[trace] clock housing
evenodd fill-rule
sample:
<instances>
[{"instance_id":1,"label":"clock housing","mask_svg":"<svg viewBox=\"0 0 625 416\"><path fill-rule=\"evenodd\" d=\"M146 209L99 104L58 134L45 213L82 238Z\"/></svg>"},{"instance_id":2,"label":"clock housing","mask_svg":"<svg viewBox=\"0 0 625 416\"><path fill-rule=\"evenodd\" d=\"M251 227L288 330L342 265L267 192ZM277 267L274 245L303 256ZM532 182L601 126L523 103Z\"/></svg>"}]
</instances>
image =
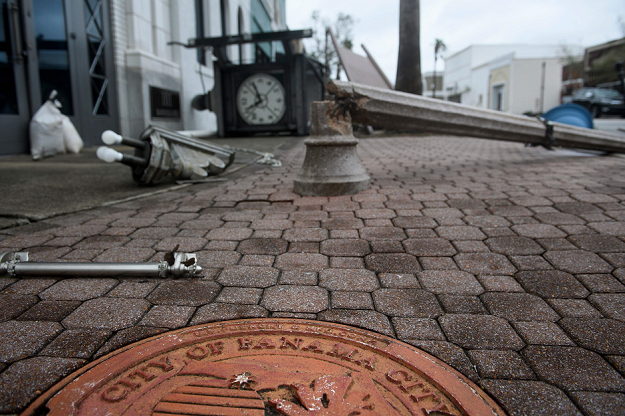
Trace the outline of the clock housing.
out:
<instances>
[{"instance_id":1,"label":"clock housing","mask_svg":"<svg viewBox=\"0 0 625 416\"><path fill-rule=\"evenodd\" d=\"M313 31L309 29L291 31L263 32L223 36L215 38L199 38L189 39L189 44L184 46L195 48L211 48L216 59L214 69L215 80L213 88L210 92L195 96L192 102L193 108L200 111L210 109L216 116L219 136L249 136L257 134L283 134L308 135L310 128L310 102L323 100L324 92L325 67L322 63L303 53L300 39L312 37ZM229 46L251 44L253 55L251 60L238 59L234 62L229 55Z\"/></svg>"},{"instance_id":2,"label":"clock housing","mask_svg":"<svg viewBox=\"0 0 625 416\"><path fill-rule=\"evenodd\" d=\"M275 133L284 131L297 134L299 126L297 113L298 108L293 86L294 79L289 64L271 62L228 67L222 72L224 89L223 96L225 135L247 135L260 132Z\"/></svg>"}]
</instances>

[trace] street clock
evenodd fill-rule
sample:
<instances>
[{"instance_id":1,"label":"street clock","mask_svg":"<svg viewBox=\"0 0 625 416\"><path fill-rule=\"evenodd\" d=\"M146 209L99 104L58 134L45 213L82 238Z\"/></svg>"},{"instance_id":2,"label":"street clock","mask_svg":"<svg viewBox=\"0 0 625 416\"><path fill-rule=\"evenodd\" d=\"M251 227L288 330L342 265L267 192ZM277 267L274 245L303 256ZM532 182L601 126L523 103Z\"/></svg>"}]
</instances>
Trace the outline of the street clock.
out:
<instances>
[{"instance_id":1,"label":"street clock","mask_svg":"<svg viewBox=\"0 0 625 416\"><path fill-rule=\"evenodd\" d=\"M278 79L268 74L260 73L248 77L239 85L236 97L236 105L238 113L242 120L249 125L270 125L277 124L283 117L286 111L286 94L285 89Z\"/></svg>"},{"instance_id":2,"label":"street clock","mask_svg":"<svg viewBox=\"0 0 625 416\"><path fill-rule=\"evenodd\" d=\"M298 109L300 99L296 96L293 84L293 75L289 66L282 63L261 63L245 65L235 65L222 68L220 72L221 84L221 97L219 102L223 111L223 135L227 136L246 135L258 133L274 133L287 132L296 135L303 125L298 119Z\"/></svg>"},{"instance_id":3,"label":"street clock","mask_svg":"<svg viewBox=\"0 0 625 416\"><path fill-rule=\"evenodd\" d=\"M197 48L211 47L217 59L215 63L215 88L208 94L196 96L193 101L193 107L200 110L209 109L217 115L219 136L235 136L261 134L286 134L309 135L310 123L310 102L323 100L324 89L323 82L325 71L323 64L304 54L296 51L295 44L299 39L312 36L312 30L308 30L256 33L214 38L204 38L190 39L186 47ZM228 59L227 47L231 45L253 43L255 50L255 62L242 64L233 62ZM265 48L260 45L282 43L281 51L267 54Z\"/></svg>"}]
</instances>

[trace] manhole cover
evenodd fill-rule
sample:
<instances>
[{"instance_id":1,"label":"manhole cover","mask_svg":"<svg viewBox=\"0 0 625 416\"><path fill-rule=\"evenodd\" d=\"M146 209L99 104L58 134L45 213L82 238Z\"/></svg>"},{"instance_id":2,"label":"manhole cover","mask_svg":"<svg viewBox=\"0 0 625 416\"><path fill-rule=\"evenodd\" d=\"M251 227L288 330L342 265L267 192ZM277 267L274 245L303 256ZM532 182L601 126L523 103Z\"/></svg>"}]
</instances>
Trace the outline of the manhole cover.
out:
<instances>
[{"instance_id":1,"label":"manhole cover","mask_svg":"<svg viewBox=\"0 0 625 416\"><path fill-rule=\"evenodd\" d=\"M64 380L42 396L25 411L24 415L36 415L47 406L50 415L253 415L321 416L378 415L386 416L409 415L504 415L503 411L475 385L440 361L408 345L375 333L342 325L316 321L277 319L256 319L214 323L187 328L160 335L123 348L89 365Z\"/></svg>"}]
</instances>

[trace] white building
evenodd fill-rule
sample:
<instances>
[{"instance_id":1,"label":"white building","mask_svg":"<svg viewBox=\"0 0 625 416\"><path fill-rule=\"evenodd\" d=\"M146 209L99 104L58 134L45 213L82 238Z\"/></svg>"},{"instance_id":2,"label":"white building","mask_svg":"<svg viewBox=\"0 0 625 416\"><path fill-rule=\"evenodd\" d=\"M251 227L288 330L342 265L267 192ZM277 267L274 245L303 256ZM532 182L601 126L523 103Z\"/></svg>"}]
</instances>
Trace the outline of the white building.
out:
<instances>
[{"instance_id":1,"label":"white building","mask_svg":"<svg viewBox=\"0 0 625 416\"><path fill-rule=\"evenodd\" d=\"M434 79L434 71L427 71L422 76L423 91L422 96L431 98L433 97L440 99L447 100L448 96L448 92L444 90L443 72L436 72L436 79Z\"/></svg>"},{"instance_id":2,"label":"white building","mask_svg":"<svg viewBox=\"0 0 625 416\"><path fill-rule=\"evenodd\" d=\"M444 89L449 95L450 100L477 107L494 109L519 114L530 112L535 113L547 110L560 104L560 99L562 76L562 45L474 45L445 58ZM579 54L583 51L582 46L569 46L569 50Z\"/></svg>"},{"instance_id":3,"label":"white building","mask_svg":"<svg viewBox=\"0 0 625 416\"><path fill-rule=\"evenodd\" d=\"M77 128L87 147L101 144L99 137L103 130L110 129L135 138L150 123L178 130L218 130L214 113L194 110L190 104L194 96L212 90L214 83L213 56L210 50L204 53L182 47L191 38L286 30L285 0L0 0L0 30L9 36L2 45L19 44L13 41L23 34L24 51L0 50L0 128L4 133L0 138L0 155L28 152L28 122L53 89L58 90L64 111ZM254 45L229 46L228 60L254 62ZM19 19L4 17L5 3L18 9Z\"/></svg>"}]
</instances>

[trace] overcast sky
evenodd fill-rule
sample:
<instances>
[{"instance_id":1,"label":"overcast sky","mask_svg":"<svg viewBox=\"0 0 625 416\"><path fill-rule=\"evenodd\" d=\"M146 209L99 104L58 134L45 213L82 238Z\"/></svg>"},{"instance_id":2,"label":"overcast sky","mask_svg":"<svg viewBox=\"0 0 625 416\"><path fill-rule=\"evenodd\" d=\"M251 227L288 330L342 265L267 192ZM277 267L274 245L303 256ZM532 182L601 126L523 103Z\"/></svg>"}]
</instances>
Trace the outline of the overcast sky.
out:
<instances>
[{"instance_id":1,"label":"overcast sky","mask_svg":"<svg viewBox=\"0 0 625 416\"><path fill-rule=\"evenodd\" d=\"M436 38L442 39L448 47L447 57L473 44L550 44L554 45L569 44L587 47L623 37L618 21L619 17L625 20L625 0L463 0L420 0L421 22L421 59L423 72L432 71L434 66L433 47ZM290 30L312 27L310 16L314 10L320 10L323 17L334 21L339 12L350 14L357 20L353 32L354 52L365 55L360 45L364 43L391 81L395 81L398 43L399 0L287 0L287 22ZM445 64L439 60L437 67L440 72Z\"/></svg>"}]
</instances>

